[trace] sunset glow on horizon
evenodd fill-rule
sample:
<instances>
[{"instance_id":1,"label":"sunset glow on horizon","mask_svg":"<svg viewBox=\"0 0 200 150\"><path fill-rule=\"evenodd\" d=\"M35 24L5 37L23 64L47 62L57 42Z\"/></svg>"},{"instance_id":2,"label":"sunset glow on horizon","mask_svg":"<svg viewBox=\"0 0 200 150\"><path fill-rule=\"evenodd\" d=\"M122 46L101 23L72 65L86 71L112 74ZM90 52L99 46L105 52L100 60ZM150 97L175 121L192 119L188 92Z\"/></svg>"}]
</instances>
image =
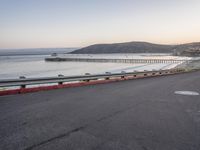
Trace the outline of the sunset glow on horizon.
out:
<instances>
[{"instance_id":1,"label":"sunset glow on horizon","mask_svg":"<svg viewBox=\"0 0 200 150\"><path fill-rule=\"evenodd\" d=\"M117 43L135 41L143 41L161 44L178 44L194 42L200 42L200 0L170 0L166 1L162 0L100 0L21 0L0 0L0 49L9 48L34 48L57 47L82 47L99 43Z\"/></svg>"}]
</instances>

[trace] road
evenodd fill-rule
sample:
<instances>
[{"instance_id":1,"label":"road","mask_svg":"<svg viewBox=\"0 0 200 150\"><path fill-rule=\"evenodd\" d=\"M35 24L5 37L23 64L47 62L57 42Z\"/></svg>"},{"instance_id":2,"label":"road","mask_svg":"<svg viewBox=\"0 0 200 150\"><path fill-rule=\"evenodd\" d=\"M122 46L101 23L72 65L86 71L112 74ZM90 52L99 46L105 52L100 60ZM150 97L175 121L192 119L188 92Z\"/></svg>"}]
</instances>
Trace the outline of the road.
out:
<instances>
[{"instance_id":1,"label":"road","mask_svg":"<svg viewBox=\"0 0 200 150\"><path fill-rule=\"evenodd\" d=\"M94 85L72 88L62 89L17 95L4 96L0 97L0 149L5 150L98 150L200 150L200 96L190 96L173 94L175 91L186 90L200 92L200 72L194 72L183 74L124 81L105 84Z\"/></svg>"}]
</instances>

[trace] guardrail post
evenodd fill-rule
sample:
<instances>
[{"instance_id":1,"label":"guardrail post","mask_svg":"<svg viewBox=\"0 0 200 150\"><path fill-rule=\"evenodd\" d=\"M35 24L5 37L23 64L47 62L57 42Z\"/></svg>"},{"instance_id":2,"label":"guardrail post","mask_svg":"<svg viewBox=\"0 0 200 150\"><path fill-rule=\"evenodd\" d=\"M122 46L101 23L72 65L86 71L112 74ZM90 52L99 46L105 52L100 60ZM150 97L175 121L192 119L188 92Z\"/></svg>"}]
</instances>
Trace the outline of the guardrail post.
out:
<instances>
[{"instance_id":1,"label":"guardrail post","mask_svg":"<svg viewBox=\"0 0 200 150\"><path fill-rule=\"evenodd\" d=\"M89 73L85 73L86 76L92 75ZM82 80L88 82L91 80L87 79L86 80Z\"/></svg>"},{"instance_id":2,"label":"guardrail post","mask_svg":"<svg viewBox=\"0 0 200 150\"><path fill-rule=\"evenodd\" d=\"M123 74L121 77L121 79L124 79L125 77L126 72L125 71L121 71L121 74Z\"/></svg>"},{"instance_id":3,"label":"guardrail post","mask_svg":"<svg viewBox=\"0 0 200 150\"><path fill-rule=\"evenodd\" d=\"M22 90L24 88L26 88L26 85L21 85Z\"/></svg>"},{"instance_id":4,"label":"guardrail post","mask_svg":"<svg viewBox=\"0 0 200 150\"><path fill-rule=\"evenodd\" d=\"M112 73L110 72L105 72L105 74L110 75ZM105 80L109 80L111 78L109 77L105 77Z\"/></svg>"},{"instance_id":5,"label":"guardrail post","mask_svg":"<svg viewBox=\"0 0 200 150\"><path fill-rule=\"evenodd\" d=\"M137 71L135 70L133 70L133 73L137 73ZM137 75L135 74L133 74L133 77L137 77Z\"/></svg>"},{"instance_id":6,"label":"guardrail post","mask_svg":"<svg viewBox=\"0 0 200 150\"><path fill-rule=\"evenodd\" d=\"M64 77L64 75L60 74L59 73L58 77ZM59 85L62 85L64 83L62 82L58 82Z\"/></svg>"},{"instance_id":7,"label":"guardrail post","mask_svg":"<svg viewBox=\"0 0 200 150\"><path fill-rule=\"evenodd\" d=\"M18 78L22 79L26 79L26 77L25 76L21 76ZM25 86L27 85L21 85L20 88L22 88L22 89L27 87Z\"/></svg>"},{"instance_id":8,"label":"guardrail post","mask_svg":"<svg viewBox=\"0 0 200 150\"><path fill-rule=\"evenodd\" d=\"M126 77L122 75L121 78L122 79L124 79Z\"/></svg>"}]
</instances>

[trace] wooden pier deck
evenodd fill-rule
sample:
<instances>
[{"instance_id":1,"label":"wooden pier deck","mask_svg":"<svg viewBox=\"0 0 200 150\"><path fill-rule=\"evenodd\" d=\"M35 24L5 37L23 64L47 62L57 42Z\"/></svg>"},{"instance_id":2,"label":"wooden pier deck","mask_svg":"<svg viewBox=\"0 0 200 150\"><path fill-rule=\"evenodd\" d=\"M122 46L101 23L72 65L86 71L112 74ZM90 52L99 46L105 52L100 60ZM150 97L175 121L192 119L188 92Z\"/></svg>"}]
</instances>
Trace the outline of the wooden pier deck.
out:
<instances>
[{"instance_id":1,"label":"wooden pier deck","mask_svg":"<svg viewBox=\"0 0 200 150\"><path fill-rule=\"evenodd\" d=\"M75 58L59 57L48 57L50 58L45 58L45 61L62 61L79 62L94 62L111 63L135 63L133 64L138 63L181 63L190 61L188 60L183 60L167 59L111 59L95 58Z\"/></svg>"}]
</instances>

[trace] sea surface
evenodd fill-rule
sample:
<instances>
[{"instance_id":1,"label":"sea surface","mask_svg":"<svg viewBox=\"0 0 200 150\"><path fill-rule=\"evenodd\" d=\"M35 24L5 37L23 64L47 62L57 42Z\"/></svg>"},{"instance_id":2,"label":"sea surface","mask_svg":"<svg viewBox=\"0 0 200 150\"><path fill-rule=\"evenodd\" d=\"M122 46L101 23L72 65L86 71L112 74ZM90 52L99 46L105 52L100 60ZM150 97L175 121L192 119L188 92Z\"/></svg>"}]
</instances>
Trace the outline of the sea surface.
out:
<instances>
[{"instance_id":1,"label":"sea surface","mask_svg":"<svg viewBox=\"0 0 200 150\"><path fill-rule=\"evenodd\" d=\"M41 77L53 77L57 76L61 74L66 76L79 75L84 75L85 73L96 74L101 74L107 72L115 73L119 73L122 71L131 72L136 71L140 71L158 69L156 70L162 69L166 69L171 68L176 66L178 64L136 64L114 63L110 63L78 62L47 62L43 59L51 56L49 55L40 55L42 54L36 55L27 54L25 55L1 55L0 58L0 80L7 79L16 79L20 77L21 76L25 76L26 78ZM128 54L113 54L113 57L115 57L115 55L126 58ZM104 57L106 57L106 54L104 54ZM138 58L138 54L134 54L137 56ZM148 54L151 55L153 54ZM133 57L135 56L130 56ZM161 57L163 56L158 56ZM170 56L165 56L168 57Z\"/></svg>"}]
</instances>

